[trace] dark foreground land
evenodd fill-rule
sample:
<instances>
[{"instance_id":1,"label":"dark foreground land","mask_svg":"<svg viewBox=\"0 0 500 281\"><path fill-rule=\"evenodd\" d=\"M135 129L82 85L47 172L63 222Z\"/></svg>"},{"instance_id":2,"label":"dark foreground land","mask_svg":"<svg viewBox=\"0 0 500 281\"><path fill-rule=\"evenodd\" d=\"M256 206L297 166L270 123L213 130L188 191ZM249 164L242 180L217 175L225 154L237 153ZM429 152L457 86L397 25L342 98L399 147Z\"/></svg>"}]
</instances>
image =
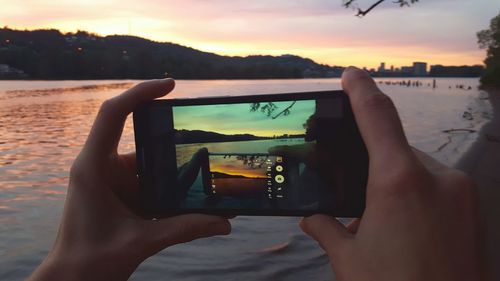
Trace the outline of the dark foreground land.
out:
<instances>
[{"instance_id":1,"label":"dark foreground land","mask_svg":"<svg viewBox=\"0 0 500 281\"><path fill-rule=\"evenodd\" d=\"M478 185L482 231L483 235L482 239L484 255L490 276L487 280L500 280L500 244L500 206L500 89L490 89L488 92L494 115L491 121L485 125L479 134L479 138L469 151L462 158L455 167L464 171L470 175Z\"/></svg>"}]
</instances>

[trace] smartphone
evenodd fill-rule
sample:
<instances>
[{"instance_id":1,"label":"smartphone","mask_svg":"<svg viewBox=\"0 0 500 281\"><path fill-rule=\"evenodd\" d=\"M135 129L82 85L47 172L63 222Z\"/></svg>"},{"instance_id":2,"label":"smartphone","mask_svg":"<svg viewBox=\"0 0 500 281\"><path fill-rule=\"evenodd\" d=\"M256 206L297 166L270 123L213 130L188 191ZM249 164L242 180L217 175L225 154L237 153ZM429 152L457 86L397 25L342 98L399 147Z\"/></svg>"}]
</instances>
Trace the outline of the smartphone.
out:
<instances>
[{"instance_id":1,"label":"smartphone","mask_svg":"<svg viewBox=\"0 0 500 281\"><path fill-rule=\"evenodd\" d=\"M145 214L152 217L160 217L184 213L204 213L222 215L257 215L306 216L317 213L324 213L339 217L360 217L365 207L365 193L368 170L368 155L353 116L348 97L341 91L326 91L243 96L208 97L188 99L169 99L152 101L137 108L133 113L138 175L142 206Z\"/></svg>"}]
</instances>

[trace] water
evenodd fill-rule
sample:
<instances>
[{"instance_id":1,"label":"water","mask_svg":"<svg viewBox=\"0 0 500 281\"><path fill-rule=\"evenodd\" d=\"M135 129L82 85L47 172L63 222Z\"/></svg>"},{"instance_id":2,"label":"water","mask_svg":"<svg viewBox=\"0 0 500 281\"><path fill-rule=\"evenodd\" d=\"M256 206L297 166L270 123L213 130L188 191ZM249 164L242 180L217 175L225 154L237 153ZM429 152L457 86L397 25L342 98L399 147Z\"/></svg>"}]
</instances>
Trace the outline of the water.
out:
<instances>
[{"instance_id":1,"label":"water","mask_svg":"<svg viewBox=\"0 0 500 281\"><path fill-rule=\"evenodd\" d=\"M119 93L136 81L0 81L0 280L17 280L25 278L43 259L54 239L62 209L68 178L69 167L82 145L102 101ZM329 267L327 258L317 244L299 231L296 218L239 217L233 220L233 232L230 236L204 239L184 245L177 245L159 253L142 264L133 276L132 280L333 280L333 275ZM448 129L463 129L478 130L491 116L491 109L487 100L481 99L484 94L477 90L478 79L437 79L438 89L433 89L427 85L432 79L419 79L424 85L418 88L381 84L382 90L392 97L400 113L410 143L449 165L455 164L477 137L477 133L443 133ZM339 79L308 79L304 80L220 81L177 81L177 87L172 97L254 94L339 89ZM119 150L123 152L134 150L132 123L128 120ZM456 89L455 84L471 86L472 90ZM464 110L471 113L472 120L463 119ZM393 78L385 78L378 81L398 81Z\"/></svg>"},{"instance_id":2,"label":"water","mask_svg":"<svg viewBox=\"0 0 500 281\"><path fill-rule=\"evenodd\" d=\"M190 160L193 155L201 148L207 148L209 152L220 153L226 152L229 153L268 153L268 149L271 147L285 145L296 145L304 143L303 138L292 138L290 139L278 139L250 141L226 142L202 143L176 145L177 166L179 167Z\"/></svg>"}]
</instances>

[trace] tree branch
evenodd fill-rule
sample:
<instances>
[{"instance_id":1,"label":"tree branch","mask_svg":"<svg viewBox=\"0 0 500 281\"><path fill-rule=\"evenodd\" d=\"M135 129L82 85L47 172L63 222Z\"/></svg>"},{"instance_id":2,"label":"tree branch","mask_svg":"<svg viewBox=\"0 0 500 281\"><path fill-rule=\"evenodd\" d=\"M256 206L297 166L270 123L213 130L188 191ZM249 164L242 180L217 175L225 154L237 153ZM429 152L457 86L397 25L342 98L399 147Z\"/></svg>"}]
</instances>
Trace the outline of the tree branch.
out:
<instances>
[{"instance_id":1,"label":"tree branch","mask_svg":"<svg viewBox=\"0 0 500 281\"><path fill-rule=\"evenodd\" d=\"M352 4L352 3L356 1L357 0L345 0L343 5L345 6L343 7L349 8Z\"/></svg>"},{"instance_id":2,"label":"tree branch","mask_svg":"<svg viewBox=\"0 0 500 281\"><path fill-rule=\"evenodd\" d=\"M272 117L272 119L276 119L278 117L282 114L289 110L292 106L293 107L296 102L297 101L293 101L289 106L282 111L276 115Z\"/></svg>"},{"instance_id":3,"label":"tree branch","mask_svg":"<svg viewBox=\"0 0 500 281\"><path fill-rule=\"evenodd\" d=\"M369 8L365 10L360 10L362 9L358 8L358 12L356 16L361 17L365 16L367 14L376 7L380 4L386 0L380 0L370 6Z\"/></svg>"}]
</instances>

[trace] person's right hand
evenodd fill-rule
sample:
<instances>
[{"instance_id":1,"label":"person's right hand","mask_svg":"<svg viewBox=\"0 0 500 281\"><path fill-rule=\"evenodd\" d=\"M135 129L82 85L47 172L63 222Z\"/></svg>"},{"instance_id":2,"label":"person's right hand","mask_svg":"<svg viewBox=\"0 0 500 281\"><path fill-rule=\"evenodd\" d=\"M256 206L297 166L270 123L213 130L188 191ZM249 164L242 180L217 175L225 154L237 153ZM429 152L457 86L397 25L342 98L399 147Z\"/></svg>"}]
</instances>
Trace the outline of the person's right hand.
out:
<instances>
[{"instance_id":1,"label":"person's right hand","mask_svg":"<svg viewBox=\"0 0 500 281\"><path fill-rule=\"evenodd\" d=\"M367 189L366 209L361 219L355 220L346 227L332 217L325 215L316 215L302 219L300 225L304 231L318 241L329 257L334 271L338 280L374 281L403 280L479 280L478 226L477 209L474 185L464 173L444 166L422 152L412 150L405 137L398 114L392 101L378 89L376 85L366 72L350 67L342 74L342 86L349 97L357 123L368 150L370 159Z\"/></svg>"}]
</instances>

